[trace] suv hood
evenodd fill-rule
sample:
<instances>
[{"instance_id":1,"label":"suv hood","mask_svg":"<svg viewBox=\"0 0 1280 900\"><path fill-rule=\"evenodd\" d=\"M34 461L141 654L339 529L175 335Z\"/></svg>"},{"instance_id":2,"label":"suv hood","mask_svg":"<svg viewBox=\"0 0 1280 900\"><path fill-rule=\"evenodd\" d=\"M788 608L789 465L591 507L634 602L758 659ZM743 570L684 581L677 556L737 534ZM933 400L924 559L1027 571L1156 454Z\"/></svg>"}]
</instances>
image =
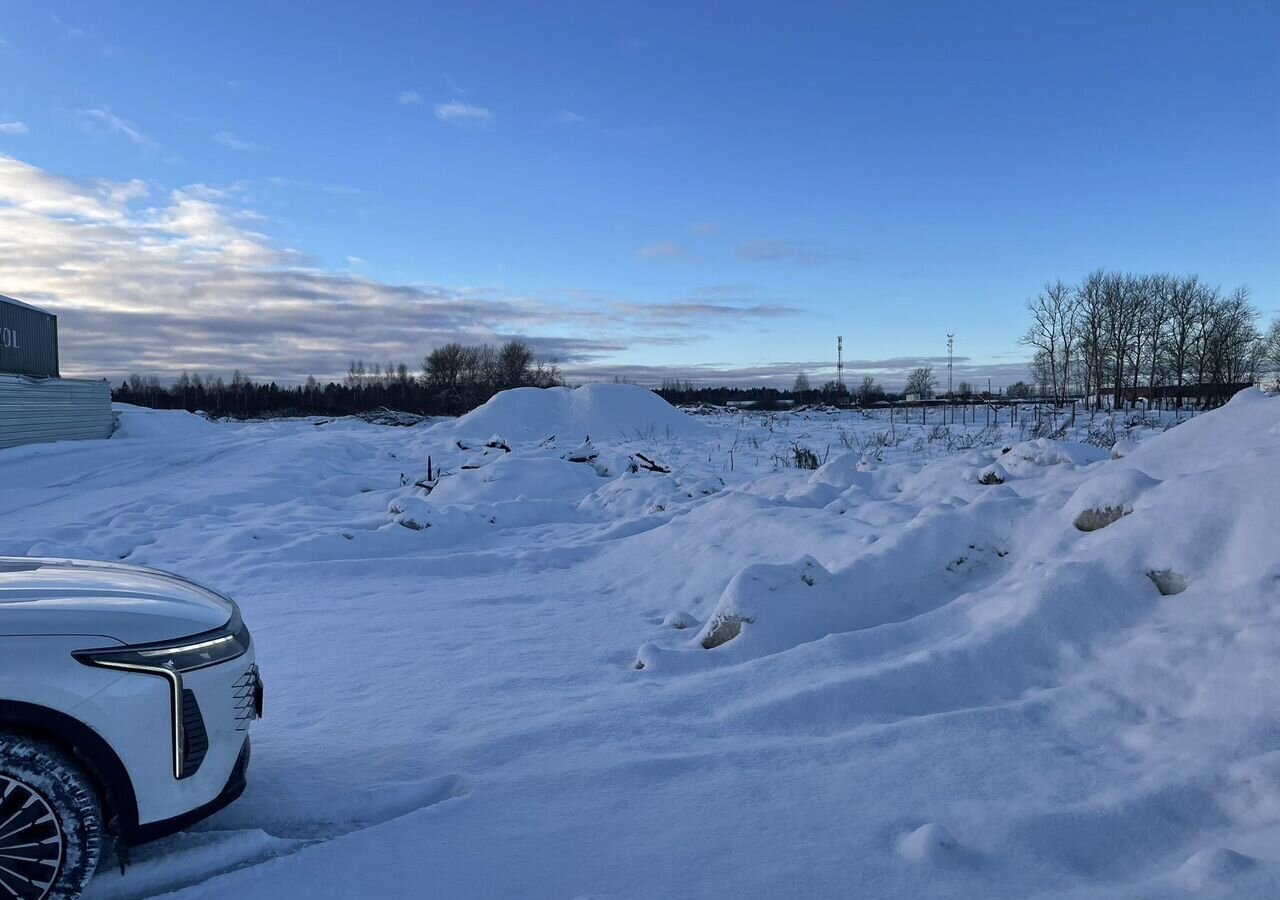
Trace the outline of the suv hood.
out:
<instances>
[{"instance_id":1,"label":"suv hood","mask_svg":"<svg viewBox=\"0 0 1280 900\"><path fill-rule=\"evenodd\" d=\"M226 625L236 608L232 601L173 574L135 566L78 560L0 557L0 636L49 635L91 635L111 638L125 644L145 643L185 637Z\"/></svg>"}]
</instances>

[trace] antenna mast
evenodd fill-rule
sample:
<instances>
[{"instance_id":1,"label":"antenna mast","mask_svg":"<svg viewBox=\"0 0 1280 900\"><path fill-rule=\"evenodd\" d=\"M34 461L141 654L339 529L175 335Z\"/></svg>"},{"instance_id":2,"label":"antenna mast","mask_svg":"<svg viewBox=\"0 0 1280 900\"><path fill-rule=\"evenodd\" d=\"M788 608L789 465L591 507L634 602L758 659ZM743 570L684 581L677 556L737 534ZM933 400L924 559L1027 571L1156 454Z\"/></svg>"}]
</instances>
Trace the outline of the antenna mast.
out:
<instances>
[{"instance_id":1,"label":"antenna mast","mask_svg":"<svg viewBox=\"0 0 1280 900\"><path fill-rule=\"evenodd\" d=\"M948 363L948 398L954 397L953 388L953 362L954 334L948 332L947 337Z\"/></svg>"},{"instance_id":2,"label":"antenna mast","mask_svg":"<svg viewBox=\"0 0 1280 900\"><path fill-rule=\"evenodd\" d=\"M836 381L838 393L843 393L844 383L843 373L844 369L843 362L843 340L842 336L837 336L837 372Z\"/></svg>"}]
</instances>

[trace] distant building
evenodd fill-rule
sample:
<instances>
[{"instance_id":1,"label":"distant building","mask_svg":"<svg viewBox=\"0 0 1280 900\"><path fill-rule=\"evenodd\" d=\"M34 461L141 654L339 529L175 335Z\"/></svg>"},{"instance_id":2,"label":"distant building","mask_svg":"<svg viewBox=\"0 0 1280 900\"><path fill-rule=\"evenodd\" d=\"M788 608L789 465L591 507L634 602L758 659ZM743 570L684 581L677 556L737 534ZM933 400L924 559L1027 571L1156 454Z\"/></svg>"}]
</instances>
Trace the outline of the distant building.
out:
<instances>
[{"instance_id":1,"label":"distant building","mask_svg":"<svg viewBox=\"0 0 1280 900\"><path fill-rule=\"evenodd\" d=\"M113 425L109 384L104 381L60 378L57 320L55 315L20 301L0 295L0 448L40 442L110 437Z\"/></svg>"}]
</instances>

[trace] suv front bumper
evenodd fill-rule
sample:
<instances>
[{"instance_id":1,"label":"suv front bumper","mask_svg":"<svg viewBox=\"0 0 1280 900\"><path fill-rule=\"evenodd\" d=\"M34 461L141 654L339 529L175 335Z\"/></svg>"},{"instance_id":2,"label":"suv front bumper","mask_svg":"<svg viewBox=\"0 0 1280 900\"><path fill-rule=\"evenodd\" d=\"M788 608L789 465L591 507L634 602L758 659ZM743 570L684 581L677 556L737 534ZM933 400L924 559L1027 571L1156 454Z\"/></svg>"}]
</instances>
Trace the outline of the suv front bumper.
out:
<instances>
[{"instance_id":1,"label":"suv front bumper","mask_svg":"<svg viewBox=\"0 0 1280 900\"><path fill-rule=\"evenodd\" d=\"M135 826L119 835L127 845L141 844L177 833L225 808L241 796L247 785L247 775L251 754L251 739L246 735L244 742L232 771L224 787L212 801L175 817Z\"/></svg>"}]
</instances>

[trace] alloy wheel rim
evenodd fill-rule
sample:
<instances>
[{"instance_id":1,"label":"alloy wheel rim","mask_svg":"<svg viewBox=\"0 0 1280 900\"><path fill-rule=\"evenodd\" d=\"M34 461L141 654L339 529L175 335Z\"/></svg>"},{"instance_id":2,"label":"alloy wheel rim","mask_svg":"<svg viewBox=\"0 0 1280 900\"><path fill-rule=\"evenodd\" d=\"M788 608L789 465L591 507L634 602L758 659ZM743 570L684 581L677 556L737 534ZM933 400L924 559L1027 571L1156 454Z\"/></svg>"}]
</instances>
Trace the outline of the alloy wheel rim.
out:
<instances>
[{"instance_id":1,"label":"alloy wheel rim","mask_svg":"<svg viewBox=\"0 0 1280 900\"><path fill-rule=\"evenodd\" d=\"M49 801L30 785L0 774L0 900L42 900L49 896L62 866L64 853L64 839L58 820Z\"/></svg>"}]
</instances>

